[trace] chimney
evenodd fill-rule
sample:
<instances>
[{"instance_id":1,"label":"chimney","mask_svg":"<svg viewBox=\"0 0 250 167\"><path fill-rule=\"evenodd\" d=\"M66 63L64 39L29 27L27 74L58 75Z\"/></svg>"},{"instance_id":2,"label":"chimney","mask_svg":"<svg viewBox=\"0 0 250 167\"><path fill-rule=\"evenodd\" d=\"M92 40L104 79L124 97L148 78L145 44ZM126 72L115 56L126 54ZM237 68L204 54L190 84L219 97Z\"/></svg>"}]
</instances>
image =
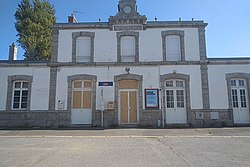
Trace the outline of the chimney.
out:
<instances>
[{"instance_id":1,"label":"chimney","mask_svg":"<svg viewBox=\"0 0 250 167\"><path fill-rule=\"evenodd\" d=\"M71 14L71 16L68 16L68 23L77 23L77 22L76 18L74 14Z\"/></svg>"},{"instance_id":2,"label":"chimney","mask_svg":"<svg viewBox=\"0 0 250 167\"><path fill-rule=\"evenodd\" d=\"M17 52L18 50L15 44L13 42L12 45L9 46L9 60L17 60Z\"/></svg>"}]
</instances>

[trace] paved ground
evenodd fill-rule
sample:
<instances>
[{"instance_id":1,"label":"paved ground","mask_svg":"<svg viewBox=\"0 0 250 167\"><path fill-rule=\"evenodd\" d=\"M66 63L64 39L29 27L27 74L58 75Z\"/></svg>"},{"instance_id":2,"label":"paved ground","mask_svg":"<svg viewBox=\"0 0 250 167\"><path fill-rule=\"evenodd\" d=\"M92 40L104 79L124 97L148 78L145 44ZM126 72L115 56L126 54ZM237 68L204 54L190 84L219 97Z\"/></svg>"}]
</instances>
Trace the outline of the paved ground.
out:
<instances>
[{"instance_id":1,"label":"paved ground","mask_svg":"<svg viewBox=\"0 0 250 167\"><path fill-rule=\"evenodd\" d=\"M135 166L149 167L153 166L181 167L250 167L250 128L224 128L220 129L118 129L96 130L0 130L0 167L9 167L36 166L40 167L47 166L61 167L72 166L115 166Z\"/></svg>"}]
</instances>

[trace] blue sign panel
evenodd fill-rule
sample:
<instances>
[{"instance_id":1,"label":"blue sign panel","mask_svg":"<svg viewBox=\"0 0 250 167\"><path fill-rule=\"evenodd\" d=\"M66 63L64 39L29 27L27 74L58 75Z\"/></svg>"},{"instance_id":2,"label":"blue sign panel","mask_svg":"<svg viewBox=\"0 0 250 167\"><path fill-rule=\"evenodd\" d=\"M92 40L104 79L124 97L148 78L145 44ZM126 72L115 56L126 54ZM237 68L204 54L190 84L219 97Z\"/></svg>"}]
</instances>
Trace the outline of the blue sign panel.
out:
<instances>
[{"instance_id":1,"label":"blue sign panel","mask_svg":"<svg viewBox=\"0 0 250 167\"><path fill-rule=\"evenodd\" d=\"M113 82L99 82L99 86L113 86Z\"/></svg>"},{"instance_id":2,"label":"blue sign panel","mask_svg":"<svg viewBox=\"0 0 250 167\"><path fill-rule=\"evenodd\" d=\"M146 108L150 108L159 109L159 93L158 91L160 90L156 89L145 89L145 106Z\"/></svg>"}]
</instances>

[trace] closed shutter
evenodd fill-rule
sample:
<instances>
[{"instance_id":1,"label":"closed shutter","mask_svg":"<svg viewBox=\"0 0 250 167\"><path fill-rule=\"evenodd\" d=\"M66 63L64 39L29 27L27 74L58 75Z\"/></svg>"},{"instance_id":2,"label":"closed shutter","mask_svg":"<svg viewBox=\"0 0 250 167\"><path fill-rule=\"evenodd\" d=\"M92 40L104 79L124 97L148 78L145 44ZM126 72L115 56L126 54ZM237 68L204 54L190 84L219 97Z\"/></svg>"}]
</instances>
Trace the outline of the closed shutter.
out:
<instances>
[{"instance_id":1,"label":"closed shutter","mask_svg":"<svg viewBox=\"0 0 250 167\"><path fill-rule=\"evenodd\" d=\"M171 36L166 36L166 60L169 61L180 61L181 59L180 41L180 37L177 35L169 35Z\"/></svg>"},{"instance_id":2,"label":"closed shutter","mask_svg":"<svg viewBox=\"0 0 250 167\"><path fill-rule=\"evenodd\" d=\"M76 41L76 61L79 62L90 62L91 52L91 37L78 37Z\"/></svg>"},{"instance_id":3,"label":"closed shutter","mask_svg":"<svg viewBox=\"0 0 250 167\"><path fill-rule=\"evenodd\" d=\"M121 39L121 62L135 62L135 37L133 36L123 36Z\"/></svg>"}]
</instances>

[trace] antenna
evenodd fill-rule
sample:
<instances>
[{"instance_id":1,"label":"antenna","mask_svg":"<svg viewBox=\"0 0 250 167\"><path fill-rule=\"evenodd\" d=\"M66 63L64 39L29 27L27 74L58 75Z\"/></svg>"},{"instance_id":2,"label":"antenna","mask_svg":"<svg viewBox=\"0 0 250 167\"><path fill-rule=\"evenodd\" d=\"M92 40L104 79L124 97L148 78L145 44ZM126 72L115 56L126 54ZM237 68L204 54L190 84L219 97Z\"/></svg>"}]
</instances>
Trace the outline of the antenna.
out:
<instances>
[{"instance_id":1,"label":"antenna","mask_svg":"<svg viewBox=\"0 0 250 167\"><path fill-rule=\"evenodd\" d=\"M76 15L79 14L86 14L84 12L78 11L76 9L72 11L71 16L72 18L73 16L74 22L77 22Z\"/></svg>"},{"instance_id":2,"label":"antenna","mask_svg":"<svg viewBox=\"0 0 250 167\"><path fill-rule=\"evenodd\" d=\"M72 11L72 16L76 17L76 14L87 14L85 12L77 11L76 9Z\"/></svg>"}]
</instances>

